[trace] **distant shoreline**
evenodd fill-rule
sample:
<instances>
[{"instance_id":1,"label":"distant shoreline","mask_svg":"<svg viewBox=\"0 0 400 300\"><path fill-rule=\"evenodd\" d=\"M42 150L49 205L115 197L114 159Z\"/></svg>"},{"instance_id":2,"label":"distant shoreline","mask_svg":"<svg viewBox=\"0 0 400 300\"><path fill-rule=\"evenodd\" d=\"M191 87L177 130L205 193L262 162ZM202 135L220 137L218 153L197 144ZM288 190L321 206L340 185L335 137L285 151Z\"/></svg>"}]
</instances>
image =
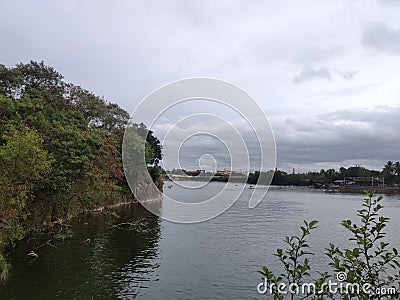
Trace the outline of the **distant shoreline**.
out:
<instances>
[{"instance_id":1,"label":"distant shoreline","mask_svg":"<svg viewBox=\"0 0 400 300\"><path fill-rule=\"evenodd\" d=\"M364 194L364 190L374 191L378 194L385 194L389 195L394 194L400 194L400 187L392 186L353 186L349 185L345 186L341 186L333 188L316 188L312 186L302 185L269 185L274 188L281 187L288 187L307 188L314 191L318 191L330 193L335 193L333 192L339 193L360 194ZM184 178L174 178L174 181L202 181L206 182L209 181L208 178L200 177L189 177ZM236 181L234 176L230 180L231 183L240 183L244 184L243 179L238 177ZM214 178L209 182L229 182L227 181L219 180L215 180ZM164 178L165 181L173 181L169 178ZM254 184L245 183L250 186L250 185L255 186Z\"/></svg>"}]
</instances>

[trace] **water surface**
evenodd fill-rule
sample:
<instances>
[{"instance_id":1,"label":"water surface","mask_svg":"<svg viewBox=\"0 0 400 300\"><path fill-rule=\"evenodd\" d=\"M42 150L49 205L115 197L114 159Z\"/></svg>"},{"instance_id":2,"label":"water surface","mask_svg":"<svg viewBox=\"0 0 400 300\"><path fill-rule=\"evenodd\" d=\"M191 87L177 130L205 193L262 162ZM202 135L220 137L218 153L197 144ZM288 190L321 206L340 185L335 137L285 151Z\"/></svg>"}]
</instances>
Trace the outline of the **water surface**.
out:
<instances>
[{"instance_id":1,"label":"water surface","mask_svg":"<svg viewBox=\"0 0 400 300\"><path fill-rule=\"evenodd\" d=\"M209 221L196 224L177 224L159 219L138 206L126 207L117 211L121 218L113 223L128 221L144 220L148 229L144 232L127 231L115 228L103 216L83 216L73 222L74 237L53 244L57 249L47 245L36 250L40 257L33 260L26 255L38 241L25 241L18 244L10 258L13 265L12 276L5 285L0 285L0 299L262 299L257 293L256 287L261 278L257 271L265 264L279 271L277 260L271 255L277 247L283 247L282 238L286 235L298 234L302 220L320 220L319 226L310 237L310 245L316 254L311 263L319 270L327 269L324 248L331 242L345 246L350 246L347 233L339 224L342 219L355 219L355 210L361 206L363 195L329 194L302 188L272 188L258 208L248 209L247 202L252 190L246 189L237 203L222 215ZM384 196L384 214L392 218L389 228L388 240L400 248L400 196ZM211 183L206 191L196 196L196 191L186 191L177 187L166 189L166 193L183 201L196 202L216 193L225 183ZM232 193L241 186L228 185Z\"/></svg>"}]
</instances>

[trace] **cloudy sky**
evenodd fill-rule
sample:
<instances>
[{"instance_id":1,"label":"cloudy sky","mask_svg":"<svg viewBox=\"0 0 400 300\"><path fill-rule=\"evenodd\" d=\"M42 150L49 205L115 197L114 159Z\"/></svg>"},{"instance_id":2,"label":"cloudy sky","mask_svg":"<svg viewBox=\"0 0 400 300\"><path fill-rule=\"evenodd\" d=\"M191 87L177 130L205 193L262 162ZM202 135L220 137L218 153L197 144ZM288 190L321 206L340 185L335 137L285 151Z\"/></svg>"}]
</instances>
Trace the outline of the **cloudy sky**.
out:
<instances>
[{"instance_id":1,"label":"cloudy sky","mask_svg":"<svg viewBox=\"0 0 400 300\"><path fill-rule=\"evenodd\" d=\"M277 144L278 167L289 171L294 167L300 171L359 164L379 170L386 160L400 160L400 0L311 1L218 1L204 0L136 1L76 1L29 1L1 0L0 30L1 34L0 63L10 66L31 60L43 61L63 74L66 80L82 86L132 112L143 97L166 83L188 77L211 77L226 80L244 89L258 101L270 120Z\"/></svg>"}]
</instances>

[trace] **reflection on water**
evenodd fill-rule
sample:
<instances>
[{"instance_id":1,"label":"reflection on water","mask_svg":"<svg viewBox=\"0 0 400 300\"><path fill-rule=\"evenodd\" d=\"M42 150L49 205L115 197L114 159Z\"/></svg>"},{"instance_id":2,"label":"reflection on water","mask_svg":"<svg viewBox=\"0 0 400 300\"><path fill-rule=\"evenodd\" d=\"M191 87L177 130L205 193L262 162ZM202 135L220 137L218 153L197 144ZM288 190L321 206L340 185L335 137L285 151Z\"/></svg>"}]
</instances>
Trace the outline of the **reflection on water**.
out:
<instances>
[{"instance_id":1,"label":"reflection on water","mask_svg":"<svg viewBox=\"0 0 400 300\"><path fill-rule=\"evenodd\" d=\"M139 291L149 285L149 275L159 266L157 261L159 233L159 219L138 206L133 206L118 210L119 219L113 222L124 222L146 218L149 230L144 233L139 233L113 228L104 216L87 216L75 221L73 225L74 236L62 242L58 242L54 244L58 249L48 246L35 250L40 257L32 261L27 255L35 243L31 241L20 243L12 256L12 278L4 285L0 286L0 299L129 299L135 296Z\"/></svg>"},{"instance_id":2,"label":"reflection on water","mask_svg":"<svg viewBox=\"0 0 400 300\"><path fill-rule=\"evenodd\" d=\"M327 259L324 254L324 248L331 242L351 248L347 232L339 224L342 219L355 219L355 212L361 205L363 195L327 194L306 189L272 188L263 202L256 209L248 209L248 197L253 190L246 189L242 197L224 214L207 222L195 224L177 224L161 220L136 206L117 211L122 217L116 222L144 218L149 219L151 231L139 234L114 228L102 217L94 216L83 218L74 223L74 237L54 244L58 249L48 246L38 249L39 258L33 261L27 256L33 242L20 242L11 258L13 267L11 280L5 285L0 285L0 299L169 299L264 299L257 292L256 287L261 278L256 271L266 264L276 271L279 267L276 258L271 255L279 247L283 246L282 238L286 235L292 235L298 233L303 220L319 219L319 226L309 238L310 249L316 254L312 260L312 265L320 270L327 267ZM388 230L388 239L394 247L400 248L400 196L384 196L384 214L392 218ZM195 202L205 196L182 190L176 187L167 190L171 197ZM212 196L223 185L213 182L209 187L209 192ZM231 184L228 189L241 188ZM86 245L84 241L89 238L90 242Z\"/></svg>"}]
</instances>

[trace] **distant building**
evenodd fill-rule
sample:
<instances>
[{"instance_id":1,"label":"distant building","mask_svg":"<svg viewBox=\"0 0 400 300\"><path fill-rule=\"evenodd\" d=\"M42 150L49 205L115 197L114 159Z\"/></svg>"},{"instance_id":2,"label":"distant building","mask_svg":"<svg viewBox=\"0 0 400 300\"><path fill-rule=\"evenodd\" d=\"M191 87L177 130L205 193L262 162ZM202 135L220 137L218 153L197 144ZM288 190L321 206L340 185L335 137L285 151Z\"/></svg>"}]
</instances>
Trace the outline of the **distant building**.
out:
<instances>
[{"instance_id":1,"label":"distant building","mask_svg":"<svg viewBox=\"0 0 400 300\"><path fill-rule=\"evenodd\" d=\"M332 183L339 185L346 185L365 186L377 186L384 185L384 180L377 177L351 177L341 180L336 180Z\"/></svg>"},{"instance_id":2,"label":"distant building","mask_svg":"<svg viewBox=\"0 0 400 300\"><path fill-rule=\"evenodd\" d=\"M334 184L341 185L347 185L352 184L355 182L351 180L347 180L345 179L343 180L337 180L333 181Z\"/></svg>"},{"instance_id":3,"label":"distant building","mask_svg":"<svg viewBox=\"0 0 400 300\"><path fill-rule=\"evenodd\" d=\"M225 170L217 170L217 173L216 171L215 176L229 176L231 175L231 171L229 170L223 169Z\"/></svg>"}]
</instances>

